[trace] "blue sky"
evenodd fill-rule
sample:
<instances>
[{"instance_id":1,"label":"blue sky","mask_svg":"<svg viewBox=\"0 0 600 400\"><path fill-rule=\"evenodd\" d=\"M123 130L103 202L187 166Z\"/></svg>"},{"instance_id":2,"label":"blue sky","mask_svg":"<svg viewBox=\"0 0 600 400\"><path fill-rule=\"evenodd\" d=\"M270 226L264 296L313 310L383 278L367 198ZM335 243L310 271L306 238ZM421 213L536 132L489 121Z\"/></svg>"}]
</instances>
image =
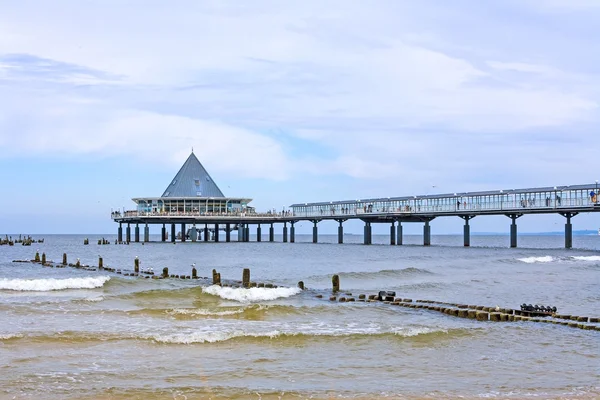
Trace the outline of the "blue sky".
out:
<instances>
[{"instance_id":1,"label":"blue sky","mask_svg":"<svg viewBox=\"0 0 600 400\"><path fill-rule=\"evenodd\" d=\"M16 233L114 233L116 226L109 220L110 208L133 207L131 197L160 196L192 148L226 195L251 197L259 210L300 202L587 183L600 179L600 50L600 2L595 0L415 1L385 0L363 1L180 1L176 2L112 0L85 2L75 0L0 2L0 177L3 189L0 199L0 231ZM565 219L555 216L537 216L520 219L521 231L561 230ZM508 231L508 218L473 219L473 231ZM433 233L461 233L462 221L458 219L438 219L432 223ZM574 218L575 229L598 229L600 216L584 215ZM421 233L421 226L405 227L405 232ZM334 232L335 223L322 228ZM356 223L349 230L361 231Z\"/></svg>"}]
</instances>

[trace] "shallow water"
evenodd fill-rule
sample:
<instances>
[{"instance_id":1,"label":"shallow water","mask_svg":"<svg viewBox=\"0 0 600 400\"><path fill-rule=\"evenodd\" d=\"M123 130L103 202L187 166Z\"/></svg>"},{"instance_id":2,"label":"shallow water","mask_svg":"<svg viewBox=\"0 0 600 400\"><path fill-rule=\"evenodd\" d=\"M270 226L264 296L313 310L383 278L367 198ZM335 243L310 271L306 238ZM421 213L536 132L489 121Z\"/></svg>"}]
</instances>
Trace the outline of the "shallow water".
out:
<instances>
[{"instance_id":1,"label":"shallow water","mask_svg":"<svg viewBox=\"0 0 600 400\"><path fill-rule=\"evenodd\" d=\"M308 243L312 237L297 236L298 243L158 243L98 246L91 235L89 246L82 246L83 236L47 236L44 244L0 248L0 397L5 398L371 398L600 398L600 332L527 322L496 323L460 319L432 311L399 307L381 303L329 303L331 274L339 273L343 292L371 294L381 290L395 290L399 297L516 308L523 302L557 306L560 313L598 317L600 313L600 236L575 236L576 250L562 250L562 236L520 236L520 248L508 249L506 236L473 236L471 248L461 247L461 236L435 236L431 248L416 245L421 238L406 236L406 246L388 246L386 236L374 236L374 246L359 245L360 236L346 236L347 245L333 244L338 236L320 236L321 244ZM102 271L45 268L37 264L11 263L16 259L32 259L37 249L59 263L65 251L73 263L78 257L83 264L96 265L101 254L105 265L130 270L137 255L143 268L189 275L194 262L200 276L209 277L215 267L226 281L240 280L244 267L250 267L253 281L277 284L279 289L232 289L211 286L209 280L156 280L127 277ZM309 289L300 293L295 284L301 279Z\"/></svg>"}]
</instances>

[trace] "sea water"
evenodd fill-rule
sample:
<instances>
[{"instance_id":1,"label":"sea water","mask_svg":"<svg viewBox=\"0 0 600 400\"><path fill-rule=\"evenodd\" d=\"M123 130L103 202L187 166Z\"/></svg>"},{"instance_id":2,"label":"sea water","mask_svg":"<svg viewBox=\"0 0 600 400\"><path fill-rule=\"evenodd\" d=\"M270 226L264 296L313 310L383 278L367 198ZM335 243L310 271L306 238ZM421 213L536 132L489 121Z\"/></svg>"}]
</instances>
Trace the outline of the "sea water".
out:
<instances>
[{"instance_id":1,"label":"sea water","mask_svg":"<svg viewBox=\"0 0 600 400\"><path fill-rule=\"evenodd\" d=\"M374 294L381 290L394 290L398 297L515 308L524 302L558 307L559 313L600 317L600 236L575 236L576 249L564 250L562 236L520 236L518 249L509 249L507 236L472 236L472 248L463 248L461 236L433 236L431 248L419 245L420 237L405 236L405 246L390 246L388 236L374 236L374 246L360 245L361 236L346 236L344 245L335 244L337 236L321 235L319 244L309 243L311 236L296 236L297 243L140 243L128 245L95 245L101 235L88 235L91 245L83 246L84 236L48 235L43 244L0 246L0 398L70 399L147 398L366 398L600 398L600 332L529 322L484 322L457 318L432 311L400 307L382 303L330 302L332 274L339 274L343 295ZM96 266L101 255L105 266L132 271L135 257L140 258L141 268L159 273L168 266L170 274L190 275L194 263L200 280L155 280L124 276L103 271L43 267L38 264L11 262L18 259L33 259L37 250L59 264L65 252L70 260ZM277 288L241 288L212 286L212 269L220 272L224 283L241 281L243 267L251 269L251 281L275 284ZM308 290L300 291L296 285L302 279Z\"/></svg>"}]
</instances>

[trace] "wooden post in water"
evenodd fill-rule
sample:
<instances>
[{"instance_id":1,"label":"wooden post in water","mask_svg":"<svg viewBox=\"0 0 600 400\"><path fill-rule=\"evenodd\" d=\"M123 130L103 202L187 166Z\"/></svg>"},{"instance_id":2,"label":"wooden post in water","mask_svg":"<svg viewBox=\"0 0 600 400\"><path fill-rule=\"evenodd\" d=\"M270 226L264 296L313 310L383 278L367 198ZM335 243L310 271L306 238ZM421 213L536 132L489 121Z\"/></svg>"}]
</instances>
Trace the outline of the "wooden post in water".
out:
<instances>
[{"instance_id":1,"label":"wooden post in water","mask_svg":"<svg viewBox=\"0 0 600 400\"><path fill-rule=\"evenodd\" d=\"M167 267L165 267L163 268L162 277L164 278L168 278L169 276L169 271Z\"/></svg>"},{"instance_id":2,"label":"wooden post in water","mask_svg":"<svg viewBox=\"0 0 600 400\"><path fill-rule=\"evenodd\" d=\"M197 279L197 271L195 267L193 267L192 270L192 274L191 278L193 279Z\"/></svg>"},{"instance_id":3,"label":"wooden post in water","mask_svg":"<svg viewBox=\"0 0 600 400\"><path fill-rule=\"evenodd\" d=\"M136 257L134 261L134 271L135 273L139 273L139 259L136 255Z\"/></svg>"},{"instance_id":4,"label":"wooden post in water","mask_svg":"<svg viewBox=\"0 0 600 400\"><path fill-rule=\"evenodd\" d=\"M337 274L332 276L332 288L334 293L337 292L339 292L340 288L340 284L339 277Z\"/></svg>"},{"instance_id":5,"label":"wooden post in water","mask_svg":"<svg viewBox=\"0 0 600 400\"><path fill-rule=\"evenodd\" d=\"M41 260L42 265L45 265L46 263L46 257L45 253L42 253Z\"/></svg>"},{"instance_id":6,"label":"wooden post in water","mask_svg":"<svg viewBox=\"0 0 600 400\"><path fill-rule=\"evenodd\" d=\"M213 269L213 285L219 285L221 284L220 275L221 274L217 273L216 269Z\"/></svg>"},{"instance_id":7,"label":"wooden post in water","mask_svg":"<svg viewBox=\"0 0 600 400\"><path fill-rule=\"evenodd\" d=\"M298 283L298 287L302 290L305 290L304 282L303 281L299 281Z\"/></svg>"},{"instance_id":8,"label":"wooden post in water","mask_svg":"<svg viewBox=\"0 0 600 400\"><path fill-rule=\"evenodd\" d=\"M62 265L67 265L67 254L65 253L63 253L63 256Z\"/></svg>"},{"instance_id":9,"label":"wooden post in water","mask_svg":"<svg viewBox=\"0 0 600 400\"><path fill-rule=\"evenodd\" d=\"M248 288L250 285L250 269L248 268L243 269L242 285L244 288Z\"/></svg>"},{"instance_id":10,"label":"wooden post in water","mask_svg":"<svg viewBox=\"0 0 600 400\"><path fill-rule=\"evenodd\" d=\"M99 270L102 270L103 268L103 258L101 257L99 257L98 264Z\"/></svg>"},{"instance_id":11,"label":"wooden post in water","mask_svg":"<svg viewBox=\"0 0 600 400\"><path fill-rule=\"evenodd\" d=\"M40 262L40 256L39 252L36 252L34 260L36 262Z\"/></svg>"}]
</instances>

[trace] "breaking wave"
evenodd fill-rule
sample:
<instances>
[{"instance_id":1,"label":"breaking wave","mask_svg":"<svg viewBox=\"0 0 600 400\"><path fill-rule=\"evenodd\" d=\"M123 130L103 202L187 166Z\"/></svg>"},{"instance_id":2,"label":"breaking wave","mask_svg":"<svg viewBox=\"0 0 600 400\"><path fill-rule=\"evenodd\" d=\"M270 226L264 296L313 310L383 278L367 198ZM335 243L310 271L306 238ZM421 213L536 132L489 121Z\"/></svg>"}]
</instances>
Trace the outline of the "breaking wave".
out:
<instances>
[{"instance_id":1,"label":"breaking wave","mask_svg":"<svg viewBox=\"0 0 600 400\"><path fill-rule=\"evenodd\" d=\"M517 260L522 262L529 263L547 263L561 261L570 261L599 262L600 260L600 256L571 256L563 257L543 256L538 257L534 257L518 258Z\"/></svg>"},{"instance_id":2,"label":"breaking wave","mask_svg":"<svg viewBox=\"0 0 600 400\"><path fill-rule=\"evenodd\" d=\"M53 291L69 289L92 289L101 287L112 278L108 276L102 276L98 277L75 278L59 279L54 278L40 279L0 279L0 290L27 291Z\"/></svg>"},{"instance_id":3,"label":"breaking wave","mask_svg":"<svg viewBox=\"0 0 600 400\"><path fill-rule=\"evenodd\" d=\"M128 332L116 333L69 331L56 332L51 334L0 334L0 340L39 343L50 343L59 342L78 343L106 341L141 340L164 344L206 344L230 341L256 342L273 341L281 341L296 344L297 342L319 338L325 340L344 338L345 339L380 338L395 338L437 340L443 338L447 339L471 334L472 330L462 328L448 329L421 326L403 327L383 327L370 324L363 326L334 326L309 324L302 326L274 326L270 329L209 329L196 331L188 330L173 332Z\"/></svg>"},{"instance_id":4,"label":"breaking wave","mask_svg":"<svg viewBox=\"0 0 600 400\"><path fill-rule=\"evenodd\" d=\"M232 300L244 303L274 300L280 298L285 298L293 296L301 292L300 288L285 288L281 287L277 288L237 288L223 287L216 285L203 288L203 292L209 294L221 297L222 299Z\"/></svg>"},{"instance_id":5,"label":"breaking wave","mask_svg":"<svg viewBox=\"0 0 600 400\"><path fill-rule=\"evenodd\" d=\"M595 262L600 261L600 256L572 256L571 258L578 261L586 261Z\"/></svg>"},{"instance_id":6,"label":"breaking wave","mask_svg":"<svg viewBox=\"0 0 600 400\"><path fill-rule=\"evenodd\" d=\"M334 338L343 337L347 338L354 337L387 337L392 336L410 338L422 335L439 334L447 335L449 331L442 329L434 329L423 327L416 327L412 328L398 328L388 332L374 332L368 329L360 330L350 330L346 332L338 330L326 330L311 332L286 331L277 329L263 332L248 332L240 330L236 331L206 332L183 333L162 335L155 335L148 338L159 343L176 344L197 344L222 342L232 340L247 340L302 339L306 339L315 337L330 338Z\"/></svg>"},{"instance_id":7,"label":"breaking wave","mask_svg":"<svg viewBox=\"0 0 600 400\"><path fill-rule=\"evenodd\" d=\"M547 263L555 261L555 258L551 256L543 256L541 257L533 257L519 258L518 260L522 262L531 264L532 263Z\"/></svg>"}]
</instances>

